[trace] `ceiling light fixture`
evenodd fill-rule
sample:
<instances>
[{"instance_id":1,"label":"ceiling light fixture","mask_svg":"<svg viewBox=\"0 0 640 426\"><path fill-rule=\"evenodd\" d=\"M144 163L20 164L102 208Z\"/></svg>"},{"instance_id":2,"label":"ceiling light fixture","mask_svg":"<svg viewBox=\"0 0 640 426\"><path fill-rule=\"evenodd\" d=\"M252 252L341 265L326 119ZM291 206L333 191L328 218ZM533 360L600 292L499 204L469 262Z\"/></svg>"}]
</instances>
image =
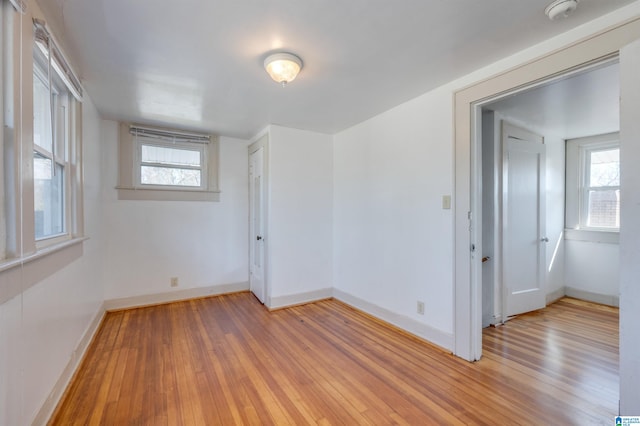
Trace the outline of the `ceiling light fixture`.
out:
<instances>
[{"instance_id":1,"label":"ceiling light fixture","mask_svg":"<svg viewBox=\"0 0 640 426\"><path fill-rule=\"evenodd\" d=\"M264 64L265 69L274 81L281 83L283 87L288 83L294 80L302 68L302 60L297 56L290 53L277 53L270 55L265 59Z\"/></svg>"},{"instance_id":2,"label":"ceiling light fixture","mask_svg":"<svg viewBox=\"0 0 640 426\"><path fill-rule=\"evenodd\" d=\"M567 17L577 8L578 0L556 0L547 6L545 10L545 14L550 18L548 19L554 20L560 17L565 18Z\"/></svg>"}]
</instances>

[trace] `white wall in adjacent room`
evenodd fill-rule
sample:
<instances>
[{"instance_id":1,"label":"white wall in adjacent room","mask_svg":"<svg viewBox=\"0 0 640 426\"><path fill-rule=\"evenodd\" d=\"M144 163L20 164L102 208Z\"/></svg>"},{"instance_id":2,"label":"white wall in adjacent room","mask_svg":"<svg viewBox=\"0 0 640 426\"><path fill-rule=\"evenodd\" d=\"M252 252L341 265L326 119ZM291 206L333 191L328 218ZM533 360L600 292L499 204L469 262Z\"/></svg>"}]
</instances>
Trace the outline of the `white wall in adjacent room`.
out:
<instances>
[{"instance_id":1,"label":"white wall in adjacent room","mask_svg":"<svg viewBox=\"0 0 640 426\"><path fill-rule=\"evenodd\" d=\"M118 123L111 121L103 121L102 143L104 148L104 194L103 205L107 233L103 272L105 277L105 299L108 300L231 284L247 283L248 277L248 141L225 137L220 138L219 184L221 192L219 202L117 200L117 175ZM171 277L178 277L178 287L170 287Z\"/></svg>"}]
</instances>

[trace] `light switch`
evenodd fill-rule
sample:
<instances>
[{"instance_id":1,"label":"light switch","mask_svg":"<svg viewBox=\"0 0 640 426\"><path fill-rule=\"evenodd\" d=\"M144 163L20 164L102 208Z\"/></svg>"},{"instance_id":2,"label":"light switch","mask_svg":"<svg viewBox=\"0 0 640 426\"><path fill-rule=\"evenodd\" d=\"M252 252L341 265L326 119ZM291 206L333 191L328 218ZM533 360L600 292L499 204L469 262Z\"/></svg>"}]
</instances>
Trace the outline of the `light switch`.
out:
<instances>
[{"instance_id":1,"label":"light switch","mask_svg":"<svg viewBox=\"0 0 640 426\"><path fill-rule=\"evenodd\" d=\"M442 208L445 209L451 209L451 196L449 195L444 195L442 198Z\"/></svg>"}]
</instances>

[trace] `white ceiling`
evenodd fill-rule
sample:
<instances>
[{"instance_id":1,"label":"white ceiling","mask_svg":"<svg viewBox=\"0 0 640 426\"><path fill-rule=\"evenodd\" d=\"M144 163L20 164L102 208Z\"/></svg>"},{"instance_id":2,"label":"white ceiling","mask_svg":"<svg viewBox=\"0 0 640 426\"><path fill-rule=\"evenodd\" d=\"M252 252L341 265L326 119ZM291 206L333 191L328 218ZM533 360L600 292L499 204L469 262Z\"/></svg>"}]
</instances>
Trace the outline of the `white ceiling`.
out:
<instances>
[{"instance_id":1,"label":"white ceiling","mask_svg":"<svg viewBox=\"0 0 640 426\"><path fill-rule=\"evenodd\" d=\"M246 138L250 137L270 123L327 133L335 133L474 70L630 3L635 0L581 0L577 11L566 20L551 21L542 13L550 0L182 0L38 0L52 28L65 45L87 90L101 113L107 118L181 127ZM302 57L305 66L297 79L284 89L271 80L262 68L263 58L276 51L290 51Z\"/></svg>"},{"instance_id":2,"label":"white ceiling","mask_svg":"<svg viewBox=\"0 0 640 426\"><path fill-rule=\"evenodd\" d=\"M620 127L620 103L619 62L614 62L593 69L506 97L483 106L483 108L499 112L506 118L525 125L529 129L544 135L550 134L566 139L616 132Z\"/></svg>"}]
</instances>

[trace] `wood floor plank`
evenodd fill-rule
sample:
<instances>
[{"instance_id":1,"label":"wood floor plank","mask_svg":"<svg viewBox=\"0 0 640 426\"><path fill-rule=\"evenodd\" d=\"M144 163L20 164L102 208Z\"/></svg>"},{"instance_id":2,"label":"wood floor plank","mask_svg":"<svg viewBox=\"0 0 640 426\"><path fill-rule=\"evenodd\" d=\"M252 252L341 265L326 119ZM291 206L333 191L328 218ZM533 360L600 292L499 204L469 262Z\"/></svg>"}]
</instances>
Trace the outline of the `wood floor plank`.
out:
<instances>
[{"instance_id":1,"label":"wood floor plank","mask_svg":"<svg viewBox=\"0 0 640 426\"><path fill-rule=\"evenodd\" d=\"M618 309L566 298L544 310L522 315L499 327L483 330L483 360L471 364L334 299L268 313L250 293L241 293L111 313L106 316L79 369L49 425L245 425L432 424L609 424L616 412L618 396Z\"/></svg>"}]
</instances>

